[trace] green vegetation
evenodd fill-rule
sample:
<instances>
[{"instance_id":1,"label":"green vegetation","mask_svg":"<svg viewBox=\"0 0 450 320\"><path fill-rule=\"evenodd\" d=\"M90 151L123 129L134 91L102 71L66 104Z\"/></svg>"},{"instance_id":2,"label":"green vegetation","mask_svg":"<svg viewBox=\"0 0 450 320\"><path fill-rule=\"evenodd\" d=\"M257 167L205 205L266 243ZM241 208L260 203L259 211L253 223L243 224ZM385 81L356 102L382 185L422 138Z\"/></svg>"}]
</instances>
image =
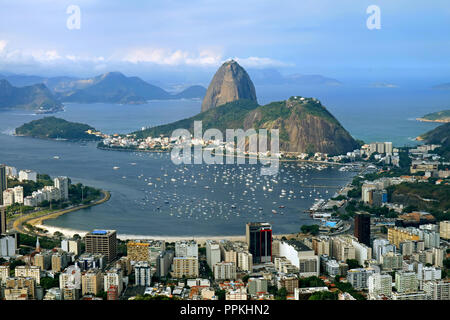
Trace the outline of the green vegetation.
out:
<instances>
[{"instance_id":1,"label":"green vegetation","mask_svg":"<svg viewBox=\"0 0 450 320\"><path fill-rule=\"evenodd\" d=\"M433 121L439 120L444 121L450 121L450 110L442 110L444 111L435 112L424 115L421 119L423 119Z\"/></svg>"},{"instance_id":2,"label":"green vegetation","mask_svg":"<svg viewBox=\"0 0 450 320\"><path fill-rule=\"evenodd\" d=\"M263 129L279 129L280 147L282 151L296 151L300 148L306 149L307 153L321 151L330 154L339 154L345 151L352 150L358 146L356 142L331 114L326 108L316 101L302 101L291 98L287 101L273 102L260 107L255 101L242 99L210 109L190 118L185 119L169 124L155 127L132 133L136 138L140 139L148 137L169 136L177 129L187 129L192 135L193 131L194 121L202 121L202 130L214 128L222 132L224 140L226 136L226 129L247 129L252 128L256 130ZM300 126L304 127L304 142L292 142L292 132L297 132ZM309 136L314 136L325 141L322 145L327 145L326 150L314 143L307 143L313 139ZM100 143L98 147L104 147ZM322 130L317 127L322 127Z\"/></svg>"},{"instance_id":3,"label":"green vegetation","mask_svg":"<svg viewBox=\"0 0 450 320\"><path fill-rule=\"evenodd\" d=\"M443 157L447 160L450 160L450 123L446 123L441 125L430 131L422 135L421 137L426 143L431 144L439 144L442 146L435 150L436 153Z\"/></svg>"},{"instance_id":4,"label":"green vegetation","mask_svg":"<svg viewBox=\"0 0 450 320\"><path fill-rule=\"evenodd\" d=\"M338 300L338 293L337 291L333 292L325 291L319 291L321 292L316 292L311 295L308 300Z\"/></svg>"},{"instance_id":5,"label":"green vegetation","mask_svg":"<svg viewBox=\"0 0 450 320\"><path fill-rule=\"evenodd\" d=\"M38 174L37 177L37 182L36 182L29 180L25 180L21 182L17 179L9 179L8 177L8 188L13 188L16 186L22 186L24 190L24 197L29 196L35 191L41 189L45 186L53 186L54 182L53 181L48 175Z\"/></svg>"},{"instance_id":6,"label":"green vegetation","mask_svg":"<svg viewBox=\"0 0 450 320\"><path fill-rule=\"evenodd\" d=\"M172 132L177 129L186 129L193 133L193 129L194 121L202 121L202 127L203 131L211 128L215 128L219 130L224 134L226 129L237 128L242 128L242 119L244 119L248 112L258 107L258 104L254 101L242 99L213 108L189 118L172 123L151 128L142 131L138 131L133 133L137 138L156 137L161 135L166 136L171 136Z\"/></svg>"},{"instance_id":7,"label":"green vegetation","mask_svg":"<svg viewBox=\"0 0 450 320\"><path fill-rule=\"evenodd\" d=\"M54 278L50 277L44 277L40 279L40 285L46 290L47 290L54 287L59 287L59 274L55 274Z\"/></svg>"},{"instance_id":8,"label":"green vegetation","mask_svg":"<svg viewBox=\"0 0 450 320\"><path fill-rule=\"evenodd\" d=\"M31 136L31 137L47 139L58 139L56 138L71 140L100 140L102 138L86 133L87 130L97 131L92 127L85 124L71 122L55 117L44 117L44 118L32 121L17 128L15 131L17 135Z\"/></svg>"},{"instance_id":9,"label":"green vegetation","mask_svg":"<svg viewBox=\"0 0 450 320\"><path fill-rule=\"evenodd\" d=\"M60 242L59 240L48 237L41 237L40 235L39 239L40 247L44 249L52 249L56 247L60 247ZM20 233L19 240L20 245L23 245L35 248L37 237L28 235L29 234Z\"/></svg>"},{"instance_id":10,"label":"green vegetation","mask_svg":"<svg viewBox=\"0 0 450 320\"><path fill-rule=\"evenodd\" d=\"M69 200L71 203L76 205L81 203L86 204L87 204L101 196L101 192L100 189L92 188L94 187L85 186L80 183L76 183L78 184L71 184L69 187Z\"/></svg>"},{"instance_id":11,"label":"green vegetation","mask_svg":"<svg viewBox=\"0 0 450 320\"><path fill-rule=\"evenodd\" d=\"M360 268L362 267L357 260L353 259L347 259L346 262L348 264L348 268L351 269Z\"/></svg>"},{"instance_id":12,"label":"green vegetation","mask_svg":"<svg viewBox=\"0 0 450 320\"><path fill-rule=\"evenodd\" d=\"M308 233L312 235L317 235L319 232L319 225L313 224L315 225L302 225L301 228L301 232L306 234Z\"/></svg>"},{"instance_id":13,"label":"green vegetation","mask_svg":"<svg viewBox=\"0 0 450 320\"><path fill-rule=\"evenodd\" d=\"M310 276L312 277L300 278L299 279L299 288L318 287L324 287L325 285L324 281L321 279L315 276Z\"/></svg>"},{"instance_id":14,"label":"green vegetation","mask_svg":"<svg viewBox=\"0 0 450 320\"><path fill-rule=\"evenodd\" d=\"M279 289L278 290L276 286L273 286L269 285L268 288L268 293L274 295L275 300L286 300L287 294L288 294L286 288L283 287Z\"/></svg>"},{"instance_id":15,"label":"green vegetation","mask_svg":"<svg viewBox=\"0 0 450 320\"><path fill-rule=\"evenodd\" d=\"M217 289L215 290L215 294L218 298L218 300L225 300L226 296L226 292L225 290Z\"/></svg>"},{"instance_id":16,"label":"green vegetation","mask_svg":"<svg viewBox=\"0 0 450 320\"><path fill-rule=\"evenodd\" d=\"M448 211L450 207L450 185L438 185L424 182L416 183L403 183L393 186L387 187L389 201L400 201L407 205L411 205L419 210L428 211L431 213L436 213L439 217L439 219L435 216L439 221L445 219L445 217L450 218ZM447 212L447 215L439 215L438 212Z\"/></svg>"},{"instance_id":17,"label":"green vegetation","mask_svg":"<svg viewBox=\"0 0 450 320\"><path fill-rule=\"evenodd\" d=\"M339 277L336 277L334 283L338 289L342 291L342 292L346 292L353 296L356 300L366 300L366 298L361 294L354 289L350 283L346 283L342 282L339 281Z\"/></svg>"}]
</instances>

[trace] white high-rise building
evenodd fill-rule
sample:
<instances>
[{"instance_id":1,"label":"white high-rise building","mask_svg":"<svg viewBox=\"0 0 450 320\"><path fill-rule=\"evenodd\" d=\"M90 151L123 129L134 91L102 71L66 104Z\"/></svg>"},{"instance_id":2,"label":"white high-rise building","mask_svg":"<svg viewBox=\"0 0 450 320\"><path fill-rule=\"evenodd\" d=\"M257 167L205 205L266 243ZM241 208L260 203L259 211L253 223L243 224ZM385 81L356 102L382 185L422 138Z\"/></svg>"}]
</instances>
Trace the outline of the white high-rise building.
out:
<instances>
[{"instance_id":1,"label":"white high-rise building","mask_svg":"<svg viewBox=\"0 0 450 320\"><path fill-rule=\"evenodd\" d=\"M373 257L378 261L376 262L381 263L382 256L383 256L389 252L396 252L396 247L392 244L386 239L375 239L373 242Z\"/></svg>"},{"instance_id":2,"label":"white high-rise building","mask_svg":"<svg viewBox=\"0 0 450 320\"><path fill-rule=\"evenodd\" d=\"M24 202L24 194L23 187L21 186L17 186L13 188L14 192L14 202L16 203L23 204Z\"/></svg>"},{"instance_id":3,"label":"white high-rise building","mask_svg":"<svg viewBox=\"0 0 450 320\"><path fill-rule=\"evenodd\" d=\"M0 236L0 257L14 257L16 256L17 244L16 235L15 237L11 236Z\"/></svg>"},{"instance_id":4,"label":"white high-rise building","mask_svg":"<svg viewBox=\"0 0 450 320\"><path fill-rule=\"evenodd\" d=\"M21 170L19 173L19 180L20 182L27 181L32 181L37 182L37 173L33 171L29 170Z\"/></svg>"},{"instance_id":5,"label":"white high-rise building","mask_svg":"<svg viewBox=\"0 0 450 320\"><path fill-rule=\"evenodd\" d=\"M68 177L58 177L54 178L54 187L55 187L60 191L60 195L61 199L66 200L68 200L69 196L69 181Z\"/></svg>"},{"instance_id":6,"label":"white high-rise building","mask_svg":"<svg viewBox=\"0 0 450 320\"><path fill-rule=\"evenodd\" d=\"M354 288L358 290L367 289L368 287L368 280L369 276L375 273L375 269L371 268L358 268L356 269L352 269L347 272L347 280Z\"/></svg>"},{"instance_id":7,"label":"white high-rise building","mask_svg":"<svg viewBox=\"0 0 450 320\"><path fill-rule=\"evenodd\" d=\"M9 188L3 191L3 205L6 206L10 206L14 204L15 203L14 194L14 190L11 188Z\"/></svg>"},{"instance_id":8,"label":"white high-rise building","mask_svg":"<svg viewBox=\"0 0 450 320\"><path fill-rule=\"evenodd\" d=\"M191 241L177 241L175 244L175 256L178 257L193 257L198 258L198 243L193 240Z\"/></svg>"},{"instance_id":9,"label":"white high-rise building","mask_svg":"<svg viewBox=\"0 0 450 320\"><path fill-rule=\"evenodd\" d=\"M213 269L213 266L221 261L221 255L219 243L216 242L211 240L207 240L206 243L206 253L207 263L211 270Z\"/></svg>"},{"instance_id":10,"label":"white high-rise building","mask_svg":"<svg viewBox=\"0 0 450 320\"><path fill-rule=\"evenodd\" d=\"M232 280L236 279L236 265L232 262L218 262L220 263L216 263L213 267L213 271L214 277L217 280Z\"/></svg>"},{"instance_id":11,"label":"white high-rise building","mask_svg":"<svg viewBox=\"0 0 450 320\"><path fill-rule=\"evenodd\" d=\"M243 271L250 271L251 273L253 266L253 261L252 254L246 251L241 251L237 253L237 258L238 260L237 265L238 269L242 270Z\"/></svg>"},{"instance_id":12,"label":"white high-rise building","mask_svg":"<svg viewBox=\"0 0 450 320\"><path fill-rule=\"evenodd\" d=\"M381 294L385 296L390 297L392 294L392 276L387 274L381 275L383 274L376 273L371 275L370 275L368 279L368 286L369 294L371 297L375 297L381 295Z\"/></svg>"},{"instance_id":13,"label":"white high-rise building","mask_svg":"<svg viewBox=\"0 0 450 320\"><path fill-rule=\"evenodd\" d=\"M111 269L106 272L104 276L104 290L106 291L112 286L116 286L118 289L118 294L120 295L123 289L123 284L122 271L119 269Z\"/></svg>"},{"instance_id":14,"label":"white high-rise building","mask_svg":"<svg viewBox=\"0 0 450 320\"><path fill-rule=\"evenodd\" d=\"M68 267L60 274L59 281L61 290L67 287L76 288L74 289L80 290L81 288L81 270L78 266L74 265L72 265Z\"/></svg>"}]
</instances>

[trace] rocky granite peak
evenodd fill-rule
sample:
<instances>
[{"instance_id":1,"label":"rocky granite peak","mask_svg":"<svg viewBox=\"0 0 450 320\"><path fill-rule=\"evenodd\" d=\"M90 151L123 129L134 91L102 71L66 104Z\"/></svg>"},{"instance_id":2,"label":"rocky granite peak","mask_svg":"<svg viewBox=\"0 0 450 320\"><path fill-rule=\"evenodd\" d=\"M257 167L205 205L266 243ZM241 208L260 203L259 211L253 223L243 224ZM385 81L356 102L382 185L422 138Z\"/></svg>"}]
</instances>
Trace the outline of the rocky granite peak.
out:
<instances>
[{"instance_id":1,"label":"rocky granite peak","mask_svg":"<svg viewBox=\"0 0 450 320\"><path fill-rule=\"evenodd\" d=\"M201 111L203 112L221 105L238 100L243 99L254 101L257 102L255 87L248 74L235 60L229 60L222 65L215 74L208 88L202 103Z\"/></svg>"}]
</instances>

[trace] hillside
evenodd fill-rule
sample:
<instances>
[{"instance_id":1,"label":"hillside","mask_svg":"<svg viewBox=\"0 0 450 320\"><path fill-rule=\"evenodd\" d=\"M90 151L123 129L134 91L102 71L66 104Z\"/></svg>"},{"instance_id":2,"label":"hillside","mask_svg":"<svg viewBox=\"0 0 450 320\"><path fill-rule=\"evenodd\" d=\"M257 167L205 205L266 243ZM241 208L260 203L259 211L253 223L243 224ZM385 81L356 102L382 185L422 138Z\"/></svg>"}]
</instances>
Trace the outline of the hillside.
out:
<instances>
[{"instance_id":1,"label":"hillside","mask_svg":"<svg viewBox=\"0 0 450 320\"><path fill-rule=\"evenodd\" d=\"M79 140L99 140L102 138L86 133L87 130L97 131L92 127L85 124L71 122L55 117L44 117L44 118L32 121L16 128L15 133L17 135L46 139L56 139Z\"/></svg>"},{"instance_id":2,"label":"hillside","mask_svg":"<svg viewBox=\"0 0 450 320\"><path fill-rule=\"evenodd\" d=\"M443 146L435 151L439 154L444 157L448 160L450 160L450 123L446 123L441 125L430 131L420 136L419 139L424 141L429 144L439 144Z\"/></svg>"},{"instance_id":3,"label":"hillside","mask_svg":"<svg viewBox=\"0 0 450 320\"><path fill-rule=\"evenodd\" d=\"M258 129L280 129L280 150L286 152L321 152L331 154L342 154L353 150L359 146L351 136L318 100L299 97L292 97L286 101L274 102L264 106L258 106L256 102L249 100L240 100L224 104L201 113L193 117L165 125L155 127L134 133L138 138L153 137L161 135L170 136L173 131L180 128L188 129L192 134L194 121L202 121L203 129L216 128L222 131L225 137L225 129L242 129L247 130L251 128Z\"/></svg>"},{"instance_id":4,"label":"hillside","mask_svg":"<svg viewBox=\"0 0 450 320\"><path fill-rule=\"evenodd\" d=\"M436 112L427 114L420 118L417 118L418 121L433 122L441 122L445 123L450 122L450 110L444 110L442 111Z\"/></svg>"},{"instance_id":5,"label":"hillside","mask_svg":"<svg viewBox=\"0 0 450 320\"><path fill-rule=\"evenodd\" d=\"M37 112L48 113L64 110L62 104L58 101L55 98L47 87L43 84L38 84L22 87L14 87L6 80L0 80L0 109L23 109L32 110Z\"/></svg>"},{"instance_id":6,"label":"hillside","mask_svg":"<svg viewBox=\"0 0 450 320\"><path fill-rule=\"evenodd\" d=\"M144 138L150 136L155 137L161 135L170 136L175 129L187 129L191 132L193 132L193 127L194 121L202 121L203 130L206 130L210 128L216 128L224 132L228 128L239 128L242 123L242 119L248 114L248 112L258 107L256 102L248 100L240 100L228 103L221 106L196 115L192 117L174 122L169 124L158 126L141 131L134 132L138 138Z\"/></svg>"}]
</instances>

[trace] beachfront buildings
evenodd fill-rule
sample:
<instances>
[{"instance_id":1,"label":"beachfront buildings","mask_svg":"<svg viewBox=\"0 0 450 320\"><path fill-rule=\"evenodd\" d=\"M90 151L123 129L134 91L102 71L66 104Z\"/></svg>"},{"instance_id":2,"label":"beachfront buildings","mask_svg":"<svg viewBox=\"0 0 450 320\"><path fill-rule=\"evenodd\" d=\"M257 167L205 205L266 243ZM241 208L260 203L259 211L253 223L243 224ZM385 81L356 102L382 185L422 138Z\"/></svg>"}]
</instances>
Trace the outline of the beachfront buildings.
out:
<instances>
[{"instance_id":1,"label":"beachfront buildings","mask_svg":"<svg viewBox=\"0 0 450 320\"><path fill-rule=\"evenodd\" d=\"M248 247L249 252L252 254L253 262L255 264L270 262L272 261L272 226L268 223L255 222L251 223L246 223L246 240Z\"/></svg>"}]
</instances>

